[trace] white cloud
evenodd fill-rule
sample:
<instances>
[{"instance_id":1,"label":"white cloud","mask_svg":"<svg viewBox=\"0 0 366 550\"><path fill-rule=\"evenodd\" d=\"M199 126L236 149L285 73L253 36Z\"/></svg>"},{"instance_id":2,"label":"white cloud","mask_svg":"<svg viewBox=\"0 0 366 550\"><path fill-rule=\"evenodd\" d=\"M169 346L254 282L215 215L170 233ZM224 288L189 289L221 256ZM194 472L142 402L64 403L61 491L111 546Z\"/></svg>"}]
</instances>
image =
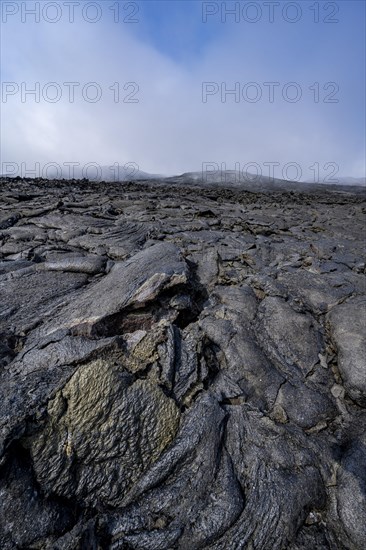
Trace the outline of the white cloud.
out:
<instances>
[{"instance_id":1,"label":"white cloud","mask_svg":"<svg viewBox=\"0 0 366 550\"><path fill-rule=\"evenodd\" d=\"M36 102L30 97L22 104L19 93L2 104L2 161L25 162L31 166L35 163L78 161L82 164L96 162L105 165L115 163L135 162L145 171L170 174L200 169L203 162L226 163L228 170L249 162L277 162L281 165L275 175L280 178L282 167L289 162L295 162L302 166L304 179L311 177L308 168L318 161L321 169L327 161L340 164L340 175L359 176L364 163L361 152L356 153L345 137L335 132L332 117L337 118L341 105L314 104L307 86L311 80L308 70L300 84L309 96L297 103L287 103L279 96L272 105L264 99L255 104L244 101L235 104L232 96L227 96L227 102L222 104L219 93L209 98L207 103L202 103L201 88L204 81L226 82L228 90L238 82L258 81L264 94L269 93L263 82L280 79L273 67L264 60L258 49L259 38L252 48L248 47L248 38L238 33L220 35L190 67L175 62L132 34L128 28L102 22L94 25L79 22L71 25L65 23L32 25L10 22L4 25L3 53L6 75L9 81L26 82L29 89L36 82L43 84L54 81L62 87L62 100L57 103ZM132 86L124 90L123 85L128 82L138 83L137 103L114 103L111 87L117 81L122 99L135 90ZM88 82L97 82L104 94L98 103L89 103L81 97L81 87ZM71 104L67 101L68 91L63 82L81 82L75 90L77 100Z\"/></svg>"}]
</instances>

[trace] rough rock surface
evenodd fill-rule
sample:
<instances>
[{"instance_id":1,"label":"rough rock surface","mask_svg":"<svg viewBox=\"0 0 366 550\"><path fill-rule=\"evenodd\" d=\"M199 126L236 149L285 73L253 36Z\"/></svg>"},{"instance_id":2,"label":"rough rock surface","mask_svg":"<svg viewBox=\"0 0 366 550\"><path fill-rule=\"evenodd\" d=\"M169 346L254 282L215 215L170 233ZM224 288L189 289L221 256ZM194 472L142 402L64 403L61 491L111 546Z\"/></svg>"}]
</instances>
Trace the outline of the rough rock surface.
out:
<instances>
[{"instance_id":1,"label":"rough rock surface","mask_svg":"<svg viewBox=\"0 0 366 550\"><path fill-rule=\"evenodd\" d=\"M238 190L182 187L154 183L94 184L86 181L2 180L1 184L0 235L0 549L4 550L27 549L226 550L363 550L366 545L366 381L365 194L341 191L258 193Z\"/></svg>"}]
</instances>

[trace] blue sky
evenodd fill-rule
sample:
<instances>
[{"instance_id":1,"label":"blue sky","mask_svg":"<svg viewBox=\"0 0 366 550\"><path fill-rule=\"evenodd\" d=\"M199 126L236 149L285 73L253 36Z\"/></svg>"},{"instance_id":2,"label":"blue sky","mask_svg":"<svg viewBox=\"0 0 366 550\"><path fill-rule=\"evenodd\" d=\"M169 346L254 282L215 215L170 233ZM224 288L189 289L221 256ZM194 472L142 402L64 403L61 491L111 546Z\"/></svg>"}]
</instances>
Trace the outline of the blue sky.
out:
<instances>
[{"instance_id":1,"label":"blue sky","mask_svg":"<svg viewBox=\"0 0 366 550\"><path fill-rule=\"evenodd\" d=\"M286 58L277 59L279 65L291 67L300 61L311 62L309 55L317 51L319 46L327 48L320 53L328 55L333 47L340 46L346 57L352 52L361 62L365 40L365 3L361 0L345 0L338 2L315 2L311 0L302 0L295 2L302 11L299 21L292 24L285 20L281 11L291 2L274 0L272 10L268 7L269 2L237 2L236 0L224 2L202 2L195 0L146 0L139 3L140 25L136 25L134 30L138 32L140 38L148 41L160 51L178 61L189 64L195 55L201 55L211 42L238 31L250 41L256 36L263 38L269 34L276 42L275 49L271 49L274 58L281 53L287 53ZM296 12L288 7L286 12L289 19L296 19ZM204 13L219 8L216 14L206 14L207 22L203 23ZM235 21L235 16L229 13L235 9L239 14L239 21ZM258 11L251 10L249 4L258 4ZM319 23L313 23L319 9ZM225 8L221 9L220 3L227 5L225 15ZM272 11L274 21L270 22L270 11ZM338 18L339 24L331 23ZM291 52L287 49L291 43ZM221 21L226 16L226 22ZM319 4L318 11L315 4Z\"/></svg>"},{"instance_id":2,"label":"blue sky","mask_svg":"<svg viewBox=\"0 0 366 550\"><path fill-rule=\"evenodd\" d=\"M149 43L163 54L188 67L194 62L196 58L204 54L205 50L221 35L225 35L225 30L219 18L215 18L207 24L202 23L203 12L203 3L195 0L173 1L148 0L139 3L141 24L135 26L134 30L140 39Z\"/></svg>"},{"instance_id":3,"label":"blue sky","mask_svg":"<svg viewBox=\"0 0 366 550\"><path fill-rule=\"evenodd\" d=\"M143 170L169 174L201 169L203 162L225 163L229 170L253 161L262 167L269 162L279 163L279 172L288 162L301 165L303 180L313 176L309 167L318 162L322 178L329 173L323 166L333 163L339 165L339 176L365 176L365 1L318 2L303 0L296 2L274 2L274 18L271 23L268 2L202 2L195 0L120 2L120 21L113 21L114 0L96 1L101 17L95 24L84 19L82 9L88 2L81 0L72 23L61 0L59 21L51 24L55 12L40 13L40 22L34 22L34 16L21 13L21 2L2 2L18 6L18 13L2 16L2 92L2 108L2 162L33 163L62 162L96 162L100 164L134 162ZM103 94L98 102L86 101L80 91L90 82L95 82ZM51 82L58 84L61 95L58 102L46 101L41 91ZM21 88L33 88L38 82L41 90L38 103L29 93L22 102ZM71 104L65 82L77 82L75 101ZM218 90L201 101L206 82L212 83ZM269 102L267 82L276 82L274 102ZM247 100L249 92L261 91L262 98L254 103ZM120 87L120 102L113 101L112 85ZM293 103L287 98L298 90L302 99ZM220 94L239 86L239 96ZM237 23L232 15L224 13L238 6ZM34 8L35 2L27 1L27 8ZM92 20L94 13L92 9L87 14ZM314 21L318 7L319 22ZM315 102L318 85L319 99ZM136 102L127 101L132 96Z\"/></svg>"}]
</instances>

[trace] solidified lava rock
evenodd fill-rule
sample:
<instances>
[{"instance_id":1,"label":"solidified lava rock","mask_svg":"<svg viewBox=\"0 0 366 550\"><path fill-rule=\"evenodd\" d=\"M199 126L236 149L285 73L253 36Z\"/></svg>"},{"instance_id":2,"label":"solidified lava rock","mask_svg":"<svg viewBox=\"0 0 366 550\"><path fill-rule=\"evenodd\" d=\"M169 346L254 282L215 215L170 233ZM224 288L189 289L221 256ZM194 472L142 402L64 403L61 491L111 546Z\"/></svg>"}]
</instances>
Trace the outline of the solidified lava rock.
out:
<instances>
[{"instance_id":1,"label":"solidified lava rock","mask_svg":"<svg viewBox=\"0 0 366 550\"><path fill-rule=\"evenodd\" d=\"M162 182L111 184L71 181L1 180L0 220L0 549L21 549L252 550L364 550L366 538L366 386L365 193L332 190L261 192L166 185Z\"/></svg>"}]
</instances>

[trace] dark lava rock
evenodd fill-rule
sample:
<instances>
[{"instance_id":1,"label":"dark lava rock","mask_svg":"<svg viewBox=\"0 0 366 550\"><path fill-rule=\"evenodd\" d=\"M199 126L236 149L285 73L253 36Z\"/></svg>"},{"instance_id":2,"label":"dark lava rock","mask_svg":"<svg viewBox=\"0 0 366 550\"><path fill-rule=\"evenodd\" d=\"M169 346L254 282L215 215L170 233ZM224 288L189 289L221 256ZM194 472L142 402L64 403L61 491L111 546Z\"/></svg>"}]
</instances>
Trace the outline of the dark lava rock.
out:
<instances>
[{"instance_id":1,"label":"dark lava rock","mask_svg":"<svg viewBox=\"0 0 366 550\"><path fill-rule=\"evenodd\" d=\"M170 186L163 182L111 184L83 181L3 180L0 219L0 548L6 550L26 549L227 550L364 550L366 543L366 299L364 249L366 194L316 188L312 193L281 190L261 193L230 189Z\"/></svg>"}]
</instances>

